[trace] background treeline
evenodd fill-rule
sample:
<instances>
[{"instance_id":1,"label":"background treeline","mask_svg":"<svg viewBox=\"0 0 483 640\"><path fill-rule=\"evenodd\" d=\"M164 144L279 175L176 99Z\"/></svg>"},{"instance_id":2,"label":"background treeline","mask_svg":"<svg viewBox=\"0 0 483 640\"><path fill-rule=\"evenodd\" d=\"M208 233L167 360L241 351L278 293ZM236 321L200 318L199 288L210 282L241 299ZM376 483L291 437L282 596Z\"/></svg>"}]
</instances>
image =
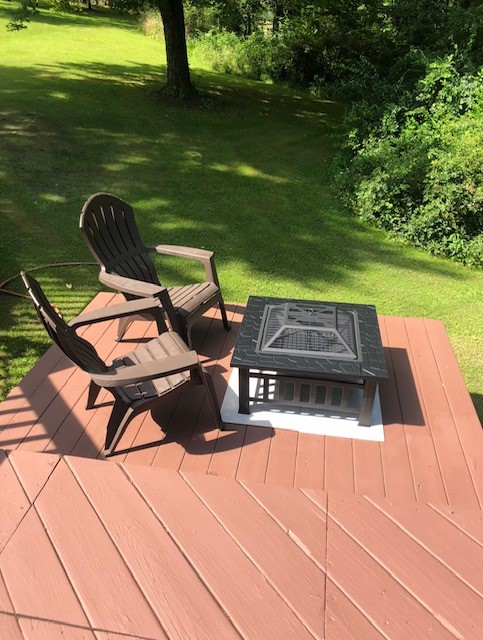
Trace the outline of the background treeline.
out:
<instances>
[{"instance_id":1,"label":"background treeline","mask_svg":"<svg viewBox=\"0 0 483 640\"><path fill-rule=\"evenodd\" d=\"M214 70L301 87L324 97L332 96L348 102L347 141L334 164L343 197L357 214L372 221L403 239L428 250L473 265L483 265L483 82L483 4L478 0L322 0L315 2L299 0L192 0L184 4L189 48L211 65ZM144 10L143 21L148 31L160 27L153 12Z\"/></svg>"}]
</instances>

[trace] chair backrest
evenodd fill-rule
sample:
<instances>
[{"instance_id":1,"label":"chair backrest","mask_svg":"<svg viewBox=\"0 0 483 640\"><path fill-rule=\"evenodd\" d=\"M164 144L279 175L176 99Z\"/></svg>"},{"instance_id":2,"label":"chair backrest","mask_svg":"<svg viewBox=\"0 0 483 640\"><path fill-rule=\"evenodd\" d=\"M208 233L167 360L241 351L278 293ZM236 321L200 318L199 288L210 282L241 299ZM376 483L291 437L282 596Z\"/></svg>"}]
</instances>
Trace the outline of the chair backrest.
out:
<instances>
[{"instance_id":1,"label":"chair backrest","mask_svg":"<svg viewBox=\"0 0 483 640\"><path fill-rule=\"evenodd\" d=\"M39 283L29 274L21 272L22 278L41 321L51 338L70 359L88 373L101 373L106 372L108 368L92 345L77 334L74 328L70 327L60 316L47 299Z\"/></svg>"},{"instance_id":2,"label":"chair backrest","mask_svg":"<svg viewBox=\"0 0 483 640\"><path fill-rule=\"evenodd\" d=\"M120 199L107 193L98 193L90 197L84 205L80 218L80 228L87 244L95 259L105 271L122 276L155 284L160 284L156 273L155 267L149 256L149 252L143 243L137 228L132 207L127 203Z\"/></svg>"}]
</instances>

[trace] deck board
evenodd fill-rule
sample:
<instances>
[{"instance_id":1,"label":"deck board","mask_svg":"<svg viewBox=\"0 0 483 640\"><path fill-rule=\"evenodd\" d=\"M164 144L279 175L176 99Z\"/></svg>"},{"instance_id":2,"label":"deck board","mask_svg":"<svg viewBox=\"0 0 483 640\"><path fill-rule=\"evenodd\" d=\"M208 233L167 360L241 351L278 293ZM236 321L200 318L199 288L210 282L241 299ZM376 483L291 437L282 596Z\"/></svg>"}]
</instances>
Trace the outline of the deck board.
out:
<instances>
[{"instance_id":1,"label":"deck board","mask_svg":"<svg viewBox=\"0 0 483 640\"><path fill-rule=\"evenodd\" d=\"M65 640L67 637L70 640L96 640L96 636L94 632L88 628L82 627L75 627L71 625L59 624L40 619L25 618L27 619L20 619L19 623L22 631L24 640Z\"/></svg>"},{"instance_id":2,"label":"deck board","mask_svg":"<svg viewBox=\"0 0 483 640\"><path fill-rule=\"evenodd\" d=\"M258 483L242 484L244 487L260 505L279 525L283 530L287 532L300 548L314 560L321 569L326 570L326 538L324 534L326 527L326 512L319 508L300 491Z\"/></svg>"},{"instance_id":3,"label":"deck board","mask_svg":"<svg viewBox=\"0 0 483 640\"><path fill-rule=\"evenodd\" d=\"M320 464L325 458L325 436L322 436L303 433L299 433L296 460L294 486L299 487L307 486L324 489L324 464Z\"/></svg>"},{"instance_id":4,"label":"deck board","mask_svg":"<svg viewBox=\"0 0 483 640\"><path fill-rule=\"evenodd\" d=\"M386 493L385 489L383 464L381 454L381 448L379 443L375 443L353 440L354 482L354 490L356 494L365 494L384 497ZM371 469L371 474L367 473L367 469Z\"/></svg>"},{"instance_id":5,"label":"deck board","mask_svg":"<svg viewBox=\"0 0 483 640\"><path fill-rule=\"evenodd\" d=\"M393 360L395 378L398 389L398 393L402 414L414 486L418 501L427 502L434 500L436 502L447 502L447 497L444 486L443 475L436 453L429 421L426 414L426 402L420 386L419 373L416 368L408 336L404 318L392 317L385 317L388 338ZM392 473L390 469L386 468L387 474Z\"/></svg>"},{"instance_id":6,"label":"deck board","mask_svg":"<svg viewBox=\"0 0 483 640\"><path fill-rule=\"evenodd\" d=\"M15 616L10 614L6 613L0 611L0 627L2 630L2 632L8 640L25 640L25 637L22 633L20 629L19 624Z\"/></svg>"},{"instance_id":7,"label":"deck board","mask_svg":"<svg viewBox=\"0 0 483 640\"><path fill-rule=\"evenodd\" d=\"M459 370L458 364L447 334L442 323L434 320L425 320L428 338L434 353L438 355L436 362L445 392L448 404L457 429L459 439L464 452L465 459L478 497L480 509L483 505L483 475L481 471L483 464L483 447L474 446L474 432L481 428L481 425Z\"/></svg>"},{"instance_id":8,"label":"deck board","mask_svg":"<svg viewBox=\"0 0 483 640\"><path fill-rule=\"evenodd\" d=\"M406 590L399 580L395 580L392 573L374 559L372 555L350 535L331 516L328 526L328 541L330 565L328 576L350 601L357 603L357 607L385 638L411 638L411 640L426 640L431 636L440 640L454 640L454 636L428 611L410 591Z\"/></svg>"},{"instance_id":9,"label":"deck board","mask_svg":"<svg viewBox=\"0 0 483 640\"><path fill-rule=\"evenodd\" d=\"M208 469L208 474L234 478L237 476L240 459L246 432L246 428L242 425L238 425L235 429L231 429L222 437L218 436Z\"/></svg>"},{"instance_id":10,"label":"deck board","mask_svg":"<svg viewBox=\"0 0 483 640\"><path fill-rule=\"evenodd\" d=\"M367 554L365 565L397 577L397 581L405 593L408 609L401 605L399 610L391 613L391 620L401 619L401 624L417 624L417 629L408 628L410 637L416 638L424 631L427 635L434 622L434 612L439 612L440 630L432 630L434 637L441 638L451 637L476 638L483 627L483 611L481 596L473 586L464 581L455 569L455 561L452 555L448 556L450 564L443 563L431 546L427 548L414 536L408 535L408 522L412 524L417 516L425 522L426 528L430 531L433 520L428 521L428 506L415 513L415 507L404 506L405 512L400 512L400 525L364 498L355 499L338 496L329 496L329 508L330 520L335 524L335 534L329 540L345 538L347 547L357 545L363 554ZM417 616L408 616L409 609L416 605L408 602L408 593L420 603L416 606ZM477 561L471 551L467 557ZM380 589L381 579L374 581Z\"/></svg>"},{"instance_id":11,"label":"deck board","mask_svg":"<svg viewBox=\"0 0 483 640\"><path fill-rule=\"evenodd\" d=\"M63 354L55 345L50 347L26 374L22 379L20 384L12 389L1 405L0 418L0 427L5 428L15 415L23 409L39 385L58 363L62 359Z\"/></svg>"},{"instance_id":12,"label":"deck board","mask_svg":"<svg viewBox=\"0 0 483 640\"><path fill-rule=\"evenodd\" d=\"M483 598L483 551L479 543L456 526L454 522L443 517L437 512L425 507L419 506L409 509L404 505L378 501L371 501L374 507L387 517L393 520L399 527L404 526L406 533L447 567L451 567L452 572L467 584Z\"/></svg>"},{"instance_id":13,"label":"deck board","mask_svg":"<svg viewBox=\"0 0 483 640\"><path fill-rule=\"evenodd\" d=\"M482 537L483 527L483 513L481 510L459 509L456 511L453 509L444 505L438 505L430 504L431 508L466 534L483 547Z\"/></svg>"},{"instance_id":14,"label":"deck board","mask_svg":"<svg viewBox=\"0 0 483 640\"><path fill-rule=\"evenodd\" d=\"M466 460L461 445L456 427L433 352L427 348L429 341L426 330L427 326L423 319L407 318L405 322L410 344L427 410L427 419L432 437L439 466L445 469L443 480L449 502L473 507L478 505L478 500Z\"/></svg>"},{"instance_id":15,"label":"deck board","mask_svg":"<svg viewBox=\"0 0 483 640\"><path fill-rule=\"evenodd\" d=\"M298 433L294 431L279 430L274 438L270 438L270 448L269 457L267 463L266 482L270 484L286 486L294 486L296 458L296 454L298 442ZM271 433L271 428L267 430Z\"/></svg>"},{"instance_id":16,"label":"deck board","mask_svg":"<svg viewBox=\"0 0 483 640\"><path fill-rule=\"evenodd\" d=\"M403 421L393 359L394 350L389 347L389 339L387 327L388 318L378 317L388 370L389 378L380 385L380 392L381 408L384 421L385 443L380 449L383 468L385 496L391 499L410 501L415 500L417 495L411 465L405 427Z\"/></svg>"},{"instance_id":17,"label":"deck board","mask_svg":"<svg viewBox=\"0 0 483 640\"><path fill-rule=\"evenodd\" d=\"M19 480L4 451L0 451L0 500L2 505L2 509L0 521L0 553L11 537L30 508L30 502Z\"/></svg>"},{"instance_id":18,"label":"deck board","mask_svg":"<svg viewBox=\"0 0 483 640\"><path fill-rule=\"evenodd\" d=\"M335 438L331 438L327 437L325 447L325 479L324 488L328 491L337 491L353 493L355 489L354 476L353 443L351 439ZM377 442L372 445L377 447Z\"/></svg>"},{"instance_id":19,"label":"deck board","mask_svg":"<svg viewBox=\"0 0 483 640\"><path fill-rule=\"evenodd\" d=\"M236 477L241 480L252 480L256 482L265 482L270 452L270 440L274 437L275 433L273 429L263 428L257 428L249 425L246 429Z\"/></svg>"},{"instance_id":20,"label":"deck board","mask_svg":"<svg viewBox=\"0 0 483 640\"><path fill-rule=\"evenodd\" d=\"M366 613L360 610L354 602L350 600L348 596L328 577L327 585L326 632L326 636L327 640L360 640L364 638L372 640L388 640L387 630L378 630L373 621L368 618Z\"/></svg>"},{"instance_id":21,"label":"deck board","mask_svg":"<svg viewBox=\"0 0 483 640\"><path fill-rule=\"evenodd\" d=\"M214 477L198 474L183 475L186 481L215 516L223 527L243 550L281 598L294 611L305 627L318 639L323 638L323 617L320 613L324 610L325 590L325 574L299 546L295 545L284 529L280 527L240 484L233 483L227 484ZM323 537L322 522L317 522L316 526Z\"/></svg>"},{"instance_id":22,"label":"deck board","mask_svg":"<svg viewBox=\"0 0 483 640\"><path fill-rule=\"evenodd\" d=\"M0 570L0 611L10 614L14 614L14 608L10 597L8 593L7 586Z\"/></svg>"},{"instance_id":23,"label":"deck board","mask_svg":"<svg viewBox=\"0 0 483 640\"><path fill-rule=\"evenodd\" d=\"M16 613L54 620L61 620L72 625L89 626L87 618L50 540L36 511L31 509L16 530L15 535L2 554L2 572L7 583Z\"/></svg>"}]
</instances>

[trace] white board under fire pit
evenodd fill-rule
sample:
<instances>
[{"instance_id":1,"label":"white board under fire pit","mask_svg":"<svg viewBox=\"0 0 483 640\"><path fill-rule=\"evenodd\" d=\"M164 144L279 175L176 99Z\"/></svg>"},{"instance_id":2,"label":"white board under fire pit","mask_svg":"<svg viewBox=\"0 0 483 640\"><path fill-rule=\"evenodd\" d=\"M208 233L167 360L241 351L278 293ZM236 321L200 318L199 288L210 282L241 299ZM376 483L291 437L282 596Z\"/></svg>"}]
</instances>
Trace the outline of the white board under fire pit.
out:
<instances>
[{"instance_id":1,"label":"white board under fire pit","mask_svg":"<svg viewBox=\"0 0 483 640\"><path fill-rule=\"evenodd\" d=\"M384 442L384 433L379 395L379 390L376 393L370 427L359 426L357 418L346 413L332 411L307 409L298 407L279 406L274 403L250 402L251 414L242 414L238 412L238 369L234 368L231 374L221 409L222 418L225 423L293 430L306 433L379 442ZM259 386L257 379L250 378L250 397L257 397Z\"/></svg>"}]
</instances>

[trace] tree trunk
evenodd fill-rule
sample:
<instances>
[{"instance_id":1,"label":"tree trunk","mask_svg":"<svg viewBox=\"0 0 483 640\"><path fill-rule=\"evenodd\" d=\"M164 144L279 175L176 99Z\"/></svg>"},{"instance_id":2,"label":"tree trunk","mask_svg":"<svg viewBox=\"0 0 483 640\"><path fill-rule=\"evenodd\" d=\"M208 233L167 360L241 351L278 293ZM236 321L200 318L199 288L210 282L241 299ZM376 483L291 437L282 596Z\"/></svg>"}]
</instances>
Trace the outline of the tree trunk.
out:
<instances>
[{"instance_id":1,"label":"tree trunk","mask_svg":"<svg viewBox=\"0 0 483 640\"><path fill-rule=\"evenodd\" d=\"M276 34L279 30L280 19L283 15L283 9L282 5L278 0L274 0L273 5L273 11L272 32Z\"/></svg>"},{"instance_id":2,"label":"tree trunk","mask_svg":"<svg viewBox=\"0 0 483 640\"><path fill-rule=\"evenodd\" d=\"M186 97L194 93L194 89L190 79L190 75L187 52L185 26L183 4L182 0L157 0L156 3L160 11L163 24L167 63L167 76L166 87L168 91L176 97Z\"/></svg>"}]
</instances>

